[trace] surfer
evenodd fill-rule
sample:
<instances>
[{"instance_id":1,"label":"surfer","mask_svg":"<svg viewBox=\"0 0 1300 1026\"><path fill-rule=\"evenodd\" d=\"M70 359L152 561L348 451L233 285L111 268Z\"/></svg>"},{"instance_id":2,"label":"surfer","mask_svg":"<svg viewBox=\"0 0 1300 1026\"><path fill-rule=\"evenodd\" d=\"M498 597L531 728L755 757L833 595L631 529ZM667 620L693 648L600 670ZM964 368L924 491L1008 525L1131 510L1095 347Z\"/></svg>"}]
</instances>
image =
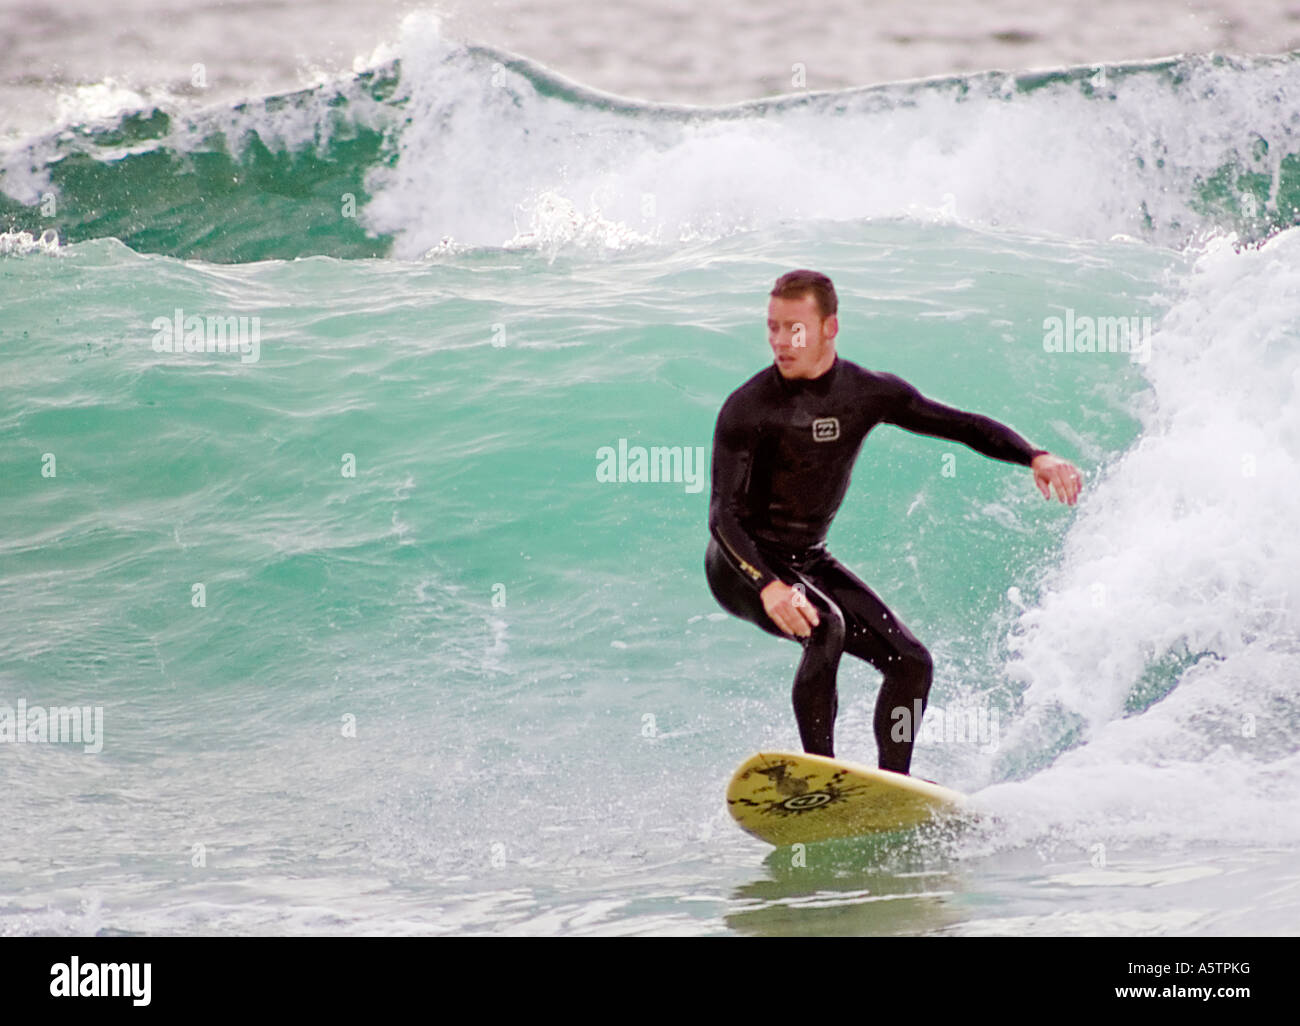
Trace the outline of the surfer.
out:
<instances>
[{"instance_id":1,"label":"surfer","mask_svg":"<svg viewBox=\"0 0 1300 1026\"><path fill-rule=\"evenodd\" d=\"M991 419L934 402L896 375L867 370L836 355L837 299L831 279L815 271L794 270L777 279L768 304L768 337L775 361L734 391L722 405L714 433L706 574L713 595L725 610L777 636L798 639L805 650L794 679L793 702L804 751L832 757L838 663L845 652L871 663L883 676L872 722L882 768L907 774L919 722L909 722L917 701L923 713L932 679L932 660L926 648L871 589L831 556L825 545L826 534L848 488L853 465L867 432L880 423L960 442L988 457L1030 467L1041 494L1074 505L1082 484L1081 474L1071 463L1031 445L1010 428ZM909 729L893 730L901 708Z\"/></svg>"}]
</instances>

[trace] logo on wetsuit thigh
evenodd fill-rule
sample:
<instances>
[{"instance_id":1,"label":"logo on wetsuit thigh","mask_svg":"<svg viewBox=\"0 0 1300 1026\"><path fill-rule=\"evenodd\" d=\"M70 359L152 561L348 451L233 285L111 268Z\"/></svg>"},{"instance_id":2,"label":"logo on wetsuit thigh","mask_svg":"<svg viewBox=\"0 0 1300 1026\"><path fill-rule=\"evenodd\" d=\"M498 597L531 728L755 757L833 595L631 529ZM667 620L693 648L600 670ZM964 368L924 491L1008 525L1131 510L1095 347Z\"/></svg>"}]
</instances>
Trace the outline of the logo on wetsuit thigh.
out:
<instances>
[{"instance_id":1,"label":"logo on wetsuit thigh","mask_svg":"<svg viewBox=\"0 0 1300 1026\"><path fill-rule=\"evenodd\" d=\"M812 423L814 441L825 442L837 440L840 434L838 418L833 417L814 419Z\"/></svg>"}]
</instances>

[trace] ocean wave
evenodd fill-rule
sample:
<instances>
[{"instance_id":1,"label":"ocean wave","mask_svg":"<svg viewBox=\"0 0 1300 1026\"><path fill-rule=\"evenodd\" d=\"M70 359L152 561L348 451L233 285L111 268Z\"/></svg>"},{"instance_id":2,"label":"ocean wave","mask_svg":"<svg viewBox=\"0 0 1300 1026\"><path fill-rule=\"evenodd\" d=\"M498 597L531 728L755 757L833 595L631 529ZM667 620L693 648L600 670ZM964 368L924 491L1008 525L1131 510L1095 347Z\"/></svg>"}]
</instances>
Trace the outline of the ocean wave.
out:
<instances>
[{"instance_id":1,"label":"ocean wave","mask_svg":"<svg viewBox=\"0 0 1300 1026\"><path fill-rule=\"evenodd\" d=\"M1300 105L1300 57L1195 56L1014 74L995 71L703 107L642 102L588 88L518 54L448 39L429 16L411 15L397 43L376 53L371 66L311 88L208 109L161 103L69 125L13 147L0 165L0 231L56 232L65 243L112 235L140 251L230 263L311 255L412 259L479 248L611 249L709 239L795 220L921 219L1088 239L1124 236L1175 248L1214 232L1259 240L1297 221L1300 210L1300 143L1291 113Z\"/></svg>"}]
</instances>

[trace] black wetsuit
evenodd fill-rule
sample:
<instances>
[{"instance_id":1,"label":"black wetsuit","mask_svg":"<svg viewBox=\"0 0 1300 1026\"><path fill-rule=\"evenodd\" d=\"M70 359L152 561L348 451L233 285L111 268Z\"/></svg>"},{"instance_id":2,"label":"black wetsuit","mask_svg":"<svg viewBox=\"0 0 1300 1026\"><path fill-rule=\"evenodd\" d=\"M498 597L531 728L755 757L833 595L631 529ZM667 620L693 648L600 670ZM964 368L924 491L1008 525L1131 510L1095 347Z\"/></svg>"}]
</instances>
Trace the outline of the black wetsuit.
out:
<instances>
[{"instance_id":1,"label":"black wetsuit","mask_svg":"<svg viewBox=\"0 0 1300 1026\"><path fill-rule=\"evenodd\" d=\"M892 710L926 701L933 677L929 652L873 591L831 556L823 541L848 488L853 465L866 434L879 422L960 442L989 457L1027 466L1040 452L1011 429L991 419L933 402L896 375L870 371L837 356L830 370L817 379L785 379L773 363L728 396L718 416L713 444L709 526L712 537L705 560L710 589L724 609L780 637L789 637L767 616L759 592L773 580L802 585L808 600L817 607L820 623L802 643L805 650L794 681L793 702L805 751L833 756L833 725L837 707L836 674L843 651L869 662L884 674L873 720L880 767L908 773L917 723L901 742L891 739Z\"/></svg>"}]
</instances>

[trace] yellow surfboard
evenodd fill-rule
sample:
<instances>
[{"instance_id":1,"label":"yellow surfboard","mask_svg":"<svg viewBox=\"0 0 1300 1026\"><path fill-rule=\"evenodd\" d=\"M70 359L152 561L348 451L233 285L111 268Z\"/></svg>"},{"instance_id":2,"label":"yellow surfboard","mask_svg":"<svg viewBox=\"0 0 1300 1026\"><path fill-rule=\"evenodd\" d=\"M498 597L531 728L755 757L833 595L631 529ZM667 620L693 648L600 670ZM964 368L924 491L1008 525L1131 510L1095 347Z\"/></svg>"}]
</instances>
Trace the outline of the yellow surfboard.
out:
<instances>
[{"instance_id":1,"label":"yellow surfboard","mask_svg":"<svg viewBox=\"0 0 1300 1026\"><path fill-rule=\"evenodd\" d=\"M969 800L960 793L916 777L808 753L768 752L754 755L737 769L726 791L729 812L745 831L777 847L906 829L940 819L970 814Z\"/></svg>"}]
</instances>

